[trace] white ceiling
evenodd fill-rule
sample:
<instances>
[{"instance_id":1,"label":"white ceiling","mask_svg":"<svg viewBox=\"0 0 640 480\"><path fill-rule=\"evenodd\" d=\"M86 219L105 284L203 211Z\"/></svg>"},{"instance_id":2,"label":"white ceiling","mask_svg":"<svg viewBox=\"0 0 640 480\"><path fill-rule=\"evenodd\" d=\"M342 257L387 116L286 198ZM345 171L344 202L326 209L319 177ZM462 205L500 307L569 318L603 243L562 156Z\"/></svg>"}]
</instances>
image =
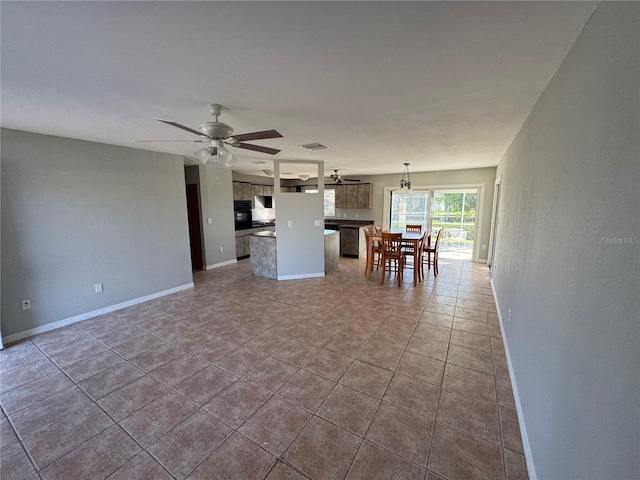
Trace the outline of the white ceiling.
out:
<instances>
[{"instance_id":1,"label":"white ceiling","mask_svg":"<svg viewBox=\"0 0 640 480\"><path fill-rule=\"evenodd\" d=\"M323 160L328 171L336 167L344 175L401 173L403 162L411 162L411 171L443 170L496 165L597 5L590 2L63 2L1 2L1 123L3 127L190 156L202 145L189 143L134 143L143 139L193 139L193 135L152 120L161 117L195 128L212 118L206 106L214 101L226 107L220 119L239 133L276 128L285 138L251 142L282 149L276 158L287 160ZM271 156L232 148L239 161L234 169L247 173L272 167ZM320 151L305 151L297 145L317 141L330 147Z\"/></svg>"}]
</instances>

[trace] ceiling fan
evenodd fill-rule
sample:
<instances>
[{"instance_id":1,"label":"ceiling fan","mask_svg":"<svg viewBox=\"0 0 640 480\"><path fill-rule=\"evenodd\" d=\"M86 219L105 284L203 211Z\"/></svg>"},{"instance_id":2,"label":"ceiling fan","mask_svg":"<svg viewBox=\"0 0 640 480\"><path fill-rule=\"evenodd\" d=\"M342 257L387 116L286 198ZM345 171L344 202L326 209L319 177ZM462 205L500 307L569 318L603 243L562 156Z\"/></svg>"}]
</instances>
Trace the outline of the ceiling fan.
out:
<instances>
[{"instance_id":1,"label":"ceiling fan","mask_svg":"<svg viewBox=\"0 0 640 480\"><path fill-rule=\"evenodd\" d=\"M217 120L223 108L220 104L209 104L209 110L216 120L202 123L199 127L199 131L175 122L158 118L153 119L166 124L181 129L199 136L199 140L160 140L168 142L182 142L209 143L206 147L194 153L200 162L204 164L213 156L217 156L217 160L226 166L230 166L236 161L231 153L226 149L225 145L259 152L274 155L282 150L243 142L245 141L281 138L281 134L275 130L269 130L233 135L233 129L228 125ZM151 139L149 142L158 142Z\"/></svg>"},{"instance_id":2,"label":"ceiling fan","mask_svg":"<svg viewBox=\"0 0 640 480\"><path fill-rule=\"evenodd\" d=\"M340 184L344 182L342 181L351 182L360 182L360 180L358 179L343 178L342 175L339 174L337 169L335 169L333 174L331 174L329 178L333 180L335 184Z\"/></svg>"}]
</instances>

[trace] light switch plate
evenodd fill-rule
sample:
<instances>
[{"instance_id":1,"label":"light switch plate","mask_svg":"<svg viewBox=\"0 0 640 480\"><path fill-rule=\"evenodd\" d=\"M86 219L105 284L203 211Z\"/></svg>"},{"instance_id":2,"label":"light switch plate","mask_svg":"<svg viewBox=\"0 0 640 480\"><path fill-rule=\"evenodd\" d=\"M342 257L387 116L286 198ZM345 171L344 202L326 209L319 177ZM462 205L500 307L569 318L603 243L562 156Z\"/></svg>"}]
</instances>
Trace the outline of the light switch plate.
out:
<instances>
[{"instance_id":1,"label":"light switch plate","mask_svg":"<svg viewBox=\"0 0 640 480\"><path fill-rule=\"evenodd\" d=\"M293 226L293 222L292 221L288 221L288 227L292 227Z\"/></svg>"},{"instance_id":2,"label":"light switch plate","mask_svg":"<svg viewBox=\"0 0 640 480\"><path fill-rule=\"evenodd\" d=\"M323 225L323 221L321 220L314 220L314 227L321 227Z\"/></svg>"}]
</instances>

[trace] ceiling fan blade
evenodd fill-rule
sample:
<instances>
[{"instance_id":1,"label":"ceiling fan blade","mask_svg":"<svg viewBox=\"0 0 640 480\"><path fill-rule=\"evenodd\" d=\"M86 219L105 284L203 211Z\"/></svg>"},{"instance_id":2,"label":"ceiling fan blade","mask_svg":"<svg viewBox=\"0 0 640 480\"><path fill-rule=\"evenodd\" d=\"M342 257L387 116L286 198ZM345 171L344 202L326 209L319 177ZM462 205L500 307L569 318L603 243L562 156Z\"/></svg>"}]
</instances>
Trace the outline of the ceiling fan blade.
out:
<instances>
[{"instance_id":1,"label":"ceiling fan blade","mask_svg":"<svg viewBox=\"0 0 640 480\"><path fill-rule=\"evenodd\" d=\"M210 141L208 140L203 139L201 140L135 140L136 143L146 143L144 142L150 143L171 142L173 143L178 142L199 143L206 143Z\"/></svg>"},{"instance_id":2,"label":"ceiling fan blade","mask_svg":"<svg viewBox=\"0 0 640 480\"><path fill-rule=\"evenodd\" d=\"M281 150L268 147L260 146L251 144L239 143L231 144L231 146L246 149L269 154L274 155L280 152Z\"/></svg>"},{"instance_id":3,"label":"ceiling fan blade","mask_svg":"<svg viewBox=\"0 0 640 480\"><path fill-rule=\"evenodd\" d=\"M256 140L277 138L281 138L282 136L280 133L272 129L273 130L268 130L236 135L232 135L231 137L241 142L245 141Z\"/></svg>"},{"instance_id":4,"label":"ceiling fan blade","mask_svg":"<svg viewBox=\"0 0 640 480\"><path fill-rule=\"evenodd\" d=\"M178 123L166 120L156 118L156 119L153 119L169 125L186 131L197 135L203 137L210 138L212 138L207 135L203 134L203 133L190 128L190 127L185 126Z\"/></svg>"},{"instance_id":5,"label":"ceiling fan blade","mask_svg":"<svg viewBox=\"0 0 640 480\"><path fill-rule=\"evenodd\" d=\"M346 181L355 182L359 182L362 180L357 179L343 178L342 180Z\"/></svg>"}]
</instances>

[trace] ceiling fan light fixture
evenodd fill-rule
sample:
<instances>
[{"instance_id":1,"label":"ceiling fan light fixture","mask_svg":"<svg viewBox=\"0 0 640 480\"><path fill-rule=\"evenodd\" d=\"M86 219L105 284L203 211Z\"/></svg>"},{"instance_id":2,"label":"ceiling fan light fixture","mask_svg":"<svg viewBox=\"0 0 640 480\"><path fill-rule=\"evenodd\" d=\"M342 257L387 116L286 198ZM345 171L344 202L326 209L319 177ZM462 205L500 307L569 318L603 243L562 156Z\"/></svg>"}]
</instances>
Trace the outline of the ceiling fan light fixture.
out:
<instances>
[{"instance_id":1,"label":"ceiling fan light fixture","mask_svg":"<svg viewBox=\"0 0 640 480\"><path fill-rule=\"evenodd\" d=\"M195 155L200 162L204 165L205 165L212 155L213 149L211 146L209 146L195 152Z\"/></svg>"},{"instance_id":2,"label":"ceiling fan light fixture","mask_svg":"<svg viewBox=\"0 0 640 480\"><path fill-rule=\"evenodd\" d=\"M266 176L271 177L273 177L274 173L274 171L272 170L266 169L262 171Z\"/></svg>"},{"instance_id":3,"label":"ceiling fan light fixture","mask_svg":"<svg viewBox=\"0 0 640 480\"><path fill-rule=\"evenodd\" d=\"M402 190L405 186L407 189L411 189L411 183L409 174L409 170L408 168L410 164L408 163L404 163L404 170L402 178L400 182L400 187Z\"/></svg>"},{"instance_id":4,"label":"ceiling fan light fixture","mask_svg":"<svg viewBox=\"0 0 640 480\"><path fill-rule=\"evenodd\" d=\"M310 177L310 175L299 175L299 178L304 181L308 180Z\"/></svg>"}]
</instances>

